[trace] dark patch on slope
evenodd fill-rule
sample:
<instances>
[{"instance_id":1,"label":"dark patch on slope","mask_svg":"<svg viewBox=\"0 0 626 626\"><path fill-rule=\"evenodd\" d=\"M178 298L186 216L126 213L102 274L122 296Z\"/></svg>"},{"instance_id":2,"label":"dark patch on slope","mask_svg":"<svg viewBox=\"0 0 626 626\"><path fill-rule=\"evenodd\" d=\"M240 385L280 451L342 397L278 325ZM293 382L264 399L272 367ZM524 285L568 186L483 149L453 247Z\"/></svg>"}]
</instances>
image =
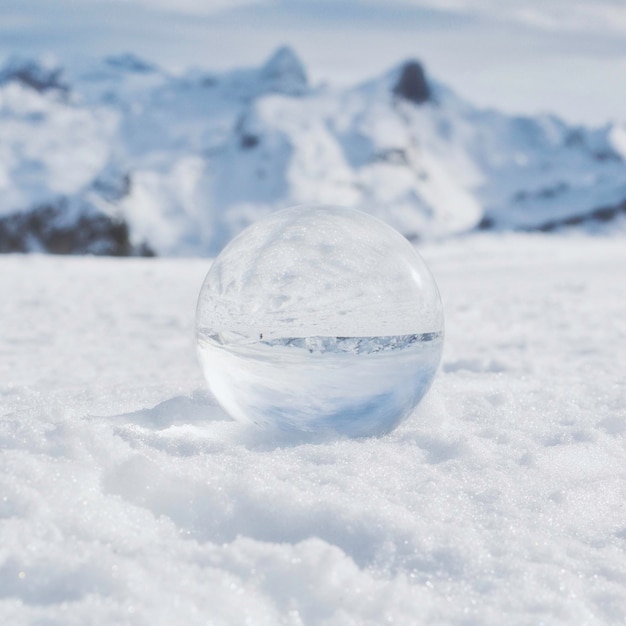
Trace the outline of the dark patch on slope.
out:
<instances>
[{"instance_id":1,"label":"dark patch on slope","mask_svg":"<svg viewBox=\"0 0 626 626\"><path fill-rule=\"evenodd\" d=\"M563 227L570 227L595 222L609 222L615 219L621 214L626 214L626 200L616 206L606 207L602 207L585 214L577 215L561 219L550 220L539 225L533 228L526 228L521 230L527 230L545 232L551 232Z\"/></svg>"},{"instance_id":2,"label":"dark patch on slope","mask_svg":"<svg viewBox=\"0 0 626 626\"><path fill-rule=\"evenodd\" d=\"M48 68L30 60L19 60L15 59L8 62L6 66L0 70L0 84L12 82L18 82L40 93L51 91L56 91L64 93L69 91L69 87L62 79L62 69L58 68Z\"/></svg>"},{"instance_id":3,"label":"dark patch on slope","mask_svg":"<svg viewBox=\"0 0 626 626\"><path fill-rule=\"evenodd\" d=\"M416 104L423 104L431 99L430 89L428 85L422 65L416 61L408 61L403 66L398 80L393 89L393 94Z\"/></svg>"},{"instance_id":4,"label":"dark patch on slope","mask_svg":"<svg viewBox=\"0 0 626 626\"><path fill-rule=\"evenodd\" d=\"M614 206L601 207L585 213L546 221L533 226L525 226L512 229L523 232L553 232L561 228L571 227L599 222L604 223L614 220L622 214L626 214L626 199ZM484 216L476 227L477 230L494 230L498 228L497 222L491 216Z\"/></svg>"},{"instance_id":5,"label":"dark patch on slope","mask_svg":"<svg viewBox=\"0 0 626 626\"><path fill-rule=\"evenodd\" d=\"M154 253L147 244L134 245L130 240L127 222L98 212L86 210L81 212L73 219L68 219L66 204L62 201L56 204L48 204L37 207L30 211L14 213L0 218L0 253L23 253L36 251L57 254L87 254L107 256L154 256Z\"/></svg>"}]
</instances>

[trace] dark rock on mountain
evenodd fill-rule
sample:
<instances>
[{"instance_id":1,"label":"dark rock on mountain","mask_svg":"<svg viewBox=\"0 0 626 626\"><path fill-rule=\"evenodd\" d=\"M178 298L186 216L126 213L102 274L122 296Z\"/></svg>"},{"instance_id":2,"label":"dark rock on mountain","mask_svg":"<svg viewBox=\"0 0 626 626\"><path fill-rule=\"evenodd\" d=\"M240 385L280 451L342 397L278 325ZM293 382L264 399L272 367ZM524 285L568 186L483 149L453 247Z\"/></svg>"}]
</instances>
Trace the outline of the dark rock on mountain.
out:
<instances>
[{"instance_id":1,"label":"dark rock on mountain","mask_svg":"<svg viewBox=\"0 0 626 626\"><path fill-rule=\"evenodd\" d=\"M621 215L626 215L626 199L616 205L600 207L584 213L566 216L561 218L549 220L532 226L521 227L514 229L523 232L544 232L548 233L571 227L610 222L616 219ZM476 227L476 230L498 230L498 224L491 216L484 216Z\"/></svg>"},{"instance_id":2,"label":"dark rock on mountain","mask_svg":"<svg viewBox=\"0 0 626 626\"><path fill-rule=\"evenodd\" d=\"M488 216L484 216L477 225L476 228L478 230L490 230L494 228L495 224L493 218L492 218Z\"/></svg>"},{"instance_id":3,"label":"dark rock on mountain","mask_svg":"<svg viewBox=\"0 0 626 626\"><path fill-rule=\"evenodd\" d=\"M607 222L614 220L621 214L626 214L626 199L623 202L613 206L600 207L588 213L570 216L560 219L547 221L535 228L523 229L524 230L536 230L542 232L552 232L561 228L577 226L584 224Z\"/></svg>"},{"instance_id":4,"label":"dark rock on mountain","mask_svg":"<svg viewBox=\"0 0 626 626\"><path fill-rule=\"evenodd\" d=\"M35 251L56 254L86 254L116 256L155 256L146 244L134 245L130 242L128 226L125 222L86 208L78 212L72 220L67 218L75 211L68 211L66 202L61 201L56 204L43 205L27 212L18 212L0 218L0 253L31 252Z\"/></svg>"},{"instance_id":5,"label":"dark rock on mountain","mask_svg":"<svg viewBox=\"0 0 626 626\"><path fill-rule=\"evenodd\" d=\"M246 149L251 149L255 147L259 144L260 140L256 135L250 134L242 134L240 138L240 144L241 148Z\"/></svg>"},{"instance_id":6,"label":"dark rock on mountain","mask_svg":"<svg viewBox=\"0 0 626 626\"><path fill-rule=\"evenodd\" d=\"M124 53L107 57L105 60L106 65L117 70L139 74L144 74L156 71L158 67L131 53Z\"/></svg>"},{"instance_id":7,"label":"dark rock on mountain","mask_svg":"<svg viewBox=\"0 0 626 626\"><path fill-rule=\"evenodd\" d=\"M421 104L430 100L431 96L422 65L416 61L407 61L401 69L399 78L393 89L394 95L417 104Z\"/></svg>"},{"instance_id":8,"label":"dark rock on mountain","mask_svg":"<svg viewBox=\"0 0 626 626\"><path fill-rule=\"evenodd\" d=\"M131 174L127 173L121 172L112 167L108 167L101 173L99 177L94 180L91 187L99 196L108 202L115 204L124 198L131 192L132 184Z\"/></svg>"},{"instance_id":9,"label":"dark rock on mountain","mask_svg":"<svg viewBox=\"0 0 626 626\"><path fill-rule=\"evenodd\" d=\"M607 161L620 162L624 159L614 150L610 149L604 149L602 150L597 150L592 153L595 160L602 162L603 161Z\"/></svg>"},{"instance_id":10,"label":"dark rock on mountain","mask_svg":"<svg viewBox=\"0 0 626 626\"><path fill-rule=\"evenodd\" d=\"M584 150L591 154L594 159L601 162L606 161L620 162L624 160L622 156L611 146L594 147L588 144L584 133L581 128L577 128L570 131L566 136L564 140L564 145L569 148Z\"/></svg>"},{"instance_id":11,"label":"dark rock on mountain","mask_svg":"<svg viewBox=\"0 0 626 626\"><path fill-rule=\"evenodd\" d=\"M384 162L392 165L409 166L409 159L406 151L398 148L389 148L391 149L382 150L376 153L373 157L373 161Z\"/></svg>"},{"instance_id":12,"label":"dark rock on mountain","mask_svg":"<svg viewBox=\"0 0 626 626\"><path fill-rule=\"evenodd\" d=\"M41 93L54 90L62 92L67 92L69 88L62 79L63 72L61 68L55 67L46 67L32 60L12 59L0 71L0 85L14 81L22 84Z\"/></svg>"}]
</instances>

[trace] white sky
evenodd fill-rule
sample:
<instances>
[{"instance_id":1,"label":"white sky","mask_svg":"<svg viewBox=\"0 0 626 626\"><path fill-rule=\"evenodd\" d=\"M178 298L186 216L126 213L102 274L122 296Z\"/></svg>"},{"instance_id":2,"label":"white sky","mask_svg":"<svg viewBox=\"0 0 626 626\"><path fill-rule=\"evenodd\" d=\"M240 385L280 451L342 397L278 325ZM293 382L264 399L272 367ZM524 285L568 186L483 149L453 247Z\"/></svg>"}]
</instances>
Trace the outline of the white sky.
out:
<instances>
[{"instance_id":1,"label":"white sky","mask_svg":"<svg viewBox=\"0 0 626 626\"><path fill-rule=\"evenodd\" d=\"M62 58L94 56L130 50L170 67L201 66L218 69L260 63L278 45L291 44L305 62L313 81L355 82L374 75L407 57L421 58L429 72L477 104L519 112L553 111L571 120L592 123L626 119L626 0L277 0L53 0L2 0L0 7L0 55L52 54Z\"/></svg>"}]
</instances>

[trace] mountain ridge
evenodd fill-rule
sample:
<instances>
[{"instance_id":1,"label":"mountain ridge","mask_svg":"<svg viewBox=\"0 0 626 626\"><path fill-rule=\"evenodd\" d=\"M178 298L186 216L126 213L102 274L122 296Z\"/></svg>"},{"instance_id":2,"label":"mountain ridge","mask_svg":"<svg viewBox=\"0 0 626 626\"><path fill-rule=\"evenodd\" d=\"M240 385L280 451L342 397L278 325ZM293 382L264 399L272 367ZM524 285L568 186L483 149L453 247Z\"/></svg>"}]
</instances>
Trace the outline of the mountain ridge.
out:
<instances>
[{"instance_id":1,"label":"mountain ridge","mask_svg":"<svg viewBox=\"0 0 626 626\"><path fill-rule=\"evenodd\" d=\"M568 125L556 116L513 116L472 106L429 75L418 60L408 59L372 80L340 90L309 84L305 66L292 49L283 46L259 67L220 72L192 69L176 76L131 53L116 55L82 68L40 65L31 60L12 59L0 73L0 251L32 251L107 254L215 255L243 227L269 212L295 204L338 204L359 208L382 218L410 238L444 237L477 229L547 230L609 219L626 212L626 126L617 124L594 128ZM96 239L69 234L73 227L87 229ZM46 230L39 223L48 214L55 220ZM31 213L36 219L16 218ZM106 239L116 232L117 241Z\"/></svg>"}]
</instances>

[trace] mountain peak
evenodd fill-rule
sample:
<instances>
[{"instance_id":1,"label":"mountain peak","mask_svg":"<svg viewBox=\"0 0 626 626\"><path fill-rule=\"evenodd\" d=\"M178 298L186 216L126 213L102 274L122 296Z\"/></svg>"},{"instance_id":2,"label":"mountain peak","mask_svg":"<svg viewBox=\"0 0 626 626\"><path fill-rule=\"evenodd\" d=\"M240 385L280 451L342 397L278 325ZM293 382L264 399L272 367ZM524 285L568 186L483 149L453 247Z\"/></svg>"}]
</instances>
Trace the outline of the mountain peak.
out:
<instances>
[{"instance_id":1,"label":"mountain peak","mask_svg":"<svg viewBox=\"0 0 626 626\"><path fill-rule=\"evenodd\" d=\"M131 53L125 53L121 54L110 56L105 59L105 64L112 68L130 73L143 74L152 72L156 70L155 66L136 55Z\"/></svg>"},{"instance_id":2,"label":"mountain peak","mask_svg":"<svg viewBox=\"0 0 626 626\"><path fill-rule=\"evenodd\" d=\"M269 82L273 91L295 95L300 94L305 91L308 85L308 81L304 65L294 51L289 46L283 46L276 51L266 62L262 67L261 71L263 79Z\"/></svg>"},{"instance_id":3,"label":"mountain peak","mask_svg":"<svg viewBox=\"0 0 626 626\"><path fill-rule=\"evenodd\" d=\"M397 81L393 87L393 92L395 95L417 104L421 104L431 99L431 91L425 76L422 64L416 60L408 60L400 67Z\"/></svg>"}]
</instances>

